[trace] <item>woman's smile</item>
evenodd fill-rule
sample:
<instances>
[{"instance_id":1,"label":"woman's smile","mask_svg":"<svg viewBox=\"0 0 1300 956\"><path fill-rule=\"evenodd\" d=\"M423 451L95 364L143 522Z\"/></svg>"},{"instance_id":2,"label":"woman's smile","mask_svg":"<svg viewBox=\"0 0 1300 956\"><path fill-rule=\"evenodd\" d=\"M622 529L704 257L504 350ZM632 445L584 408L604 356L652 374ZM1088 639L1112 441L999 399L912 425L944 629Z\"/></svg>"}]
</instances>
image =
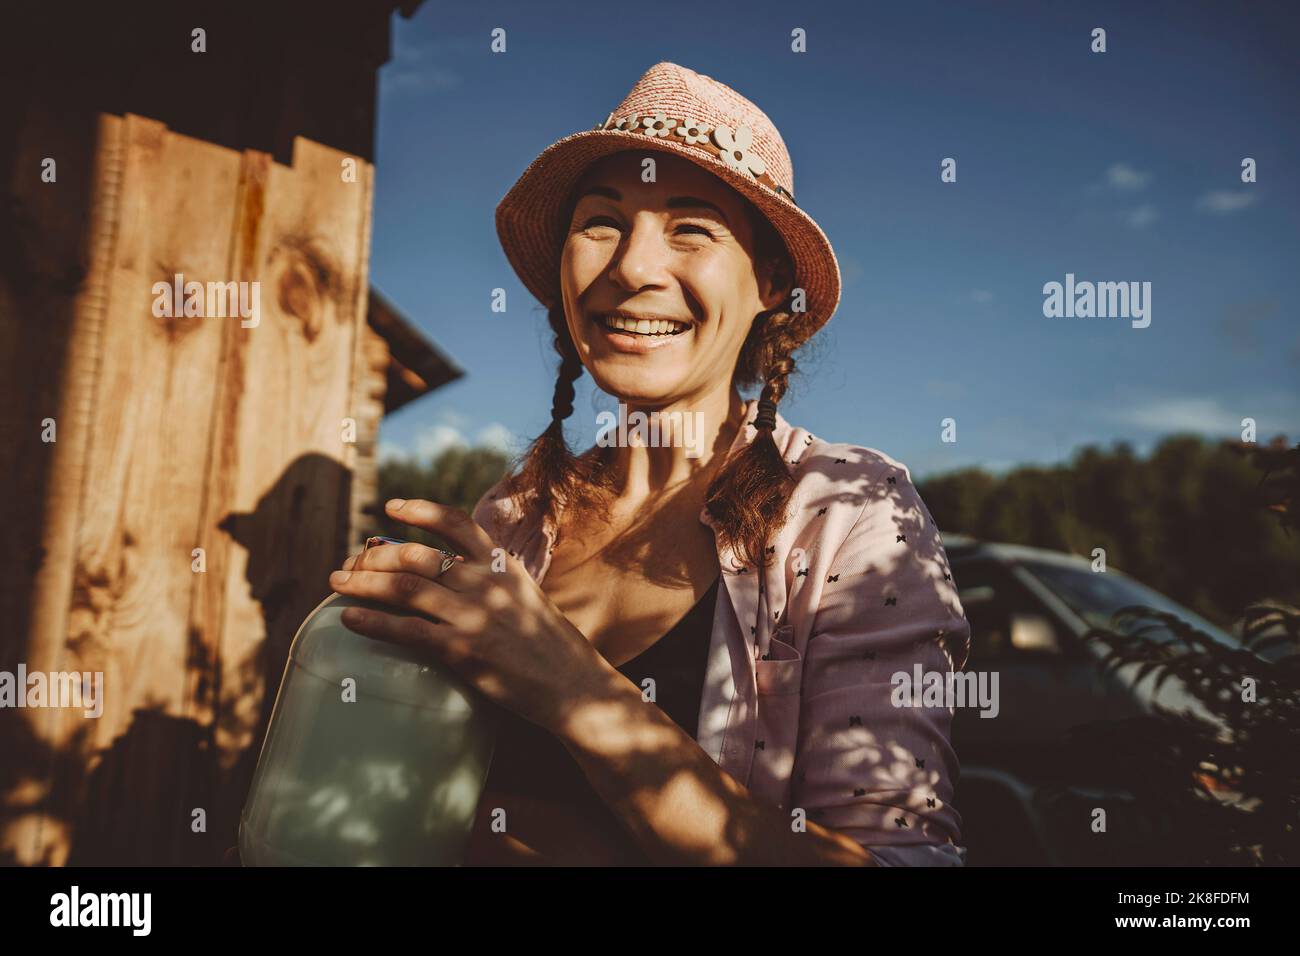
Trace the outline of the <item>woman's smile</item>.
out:
<instances>
[{"instance_id":1,"label":"woman's smile","mask_svg":"<svg viewBox=\"0 0 1300 956\"><path fill-rule=\"evenodd\" d=\"M674 345L683 346L694 335L695 323L657 314L641 313L625 310L613 310L592 313L592 318L599 331L599 338L615 351L632 354L643 354Z\"/></svg>"}]
</instances>

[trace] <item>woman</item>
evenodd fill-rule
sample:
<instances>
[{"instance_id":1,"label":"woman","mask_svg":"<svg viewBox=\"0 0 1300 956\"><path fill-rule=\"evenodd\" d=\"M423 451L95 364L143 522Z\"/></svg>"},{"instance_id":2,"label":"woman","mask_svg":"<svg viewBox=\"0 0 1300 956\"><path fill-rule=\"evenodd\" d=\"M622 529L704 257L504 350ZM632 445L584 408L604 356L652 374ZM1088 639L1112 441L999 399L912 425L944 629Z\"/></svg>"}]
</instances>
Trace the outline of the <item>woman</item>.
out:
<instances>
[{"instance_id":1,"label":"woman","mask_svg":"<svg viewBox=\"0 0 1300 956\"><path fill-rule=\"evenodd\" d=\"M352 557L330 581L334 589L423 612L415 618L348 610L344 620L363 634L425 645L506 712L468 854L468 863L961 864L960 819L950 802L958 762L949 744L950 706L899 692L900 675L947 675L964 663L969 633L936 529L903 464L872 448L823 442L777 413L798 348L830 317L839 299L839 269L825 234L795 203L789 158L778 131L758 108L725 85L673 63L652 66L604 123L551 145L525 172L497 209L498 232L513 268L548 310L561 361L549 428L534 442L521 468L486 494L472 516L426 501L388 502L389 515L453 540L463 557L444 572L440 553L418 545L385 545ZM573 413L574 381L585 372L630 412L653 415L659 434L623 430L576 457L565 444L562 425ZM737 388L762 383L760 399L744 403Z\"/></svg>"}]
</instances>

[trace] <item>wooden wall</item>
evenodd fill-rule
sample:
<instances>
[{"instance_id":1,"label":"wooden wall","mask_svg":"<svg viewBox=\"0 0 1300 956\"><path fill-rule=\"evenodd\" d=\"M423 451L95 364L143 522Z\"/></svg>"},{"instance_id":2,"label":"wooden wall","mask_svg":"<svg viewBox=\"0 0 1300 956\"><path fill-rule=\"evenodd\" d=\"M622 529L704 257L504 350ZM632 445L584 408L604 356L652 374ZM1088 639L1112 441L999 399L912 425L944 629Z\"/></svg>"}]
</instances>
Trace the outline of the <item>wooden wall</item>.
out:
<instances>
[{"instance_id":1,"label":"wooden wall","mask_svg":"<svg viewBox=\"0 0 1300 956\"><path fill-rule=\"evenodd\" d=\"M381 421L385 414L390 369L393 361L388 341L370 325L366 324L363 329L358 382L359 387L355 405L358 433L354 468L352 476L353 486L348 551L354 553L363 547L367 527L374 527L375 512L383 505L378 501L379 487L378 439Z\"/></svg>"},{"instance_id":2,"label":"wooden wall","mask_svg":"<svg viewBox=\"0 0 1300 956\"><path fill-rule=\"evenodd\" d=\"M350 517L359 507L351 481L359 446L344 441L343 419L357 418L357 440L372 447L377 423L364 342L372 168L359 158L355 183L340 175L345 154L297 137L290 167L254 150L237 151L171 132L158 121L101 114L63 174L67 187L43 184L32 174L61 133L27 126L8 185L19 206L55 214L67 202L63 240L37 244L49 257L0 275L0 346L7 348L0 400L7 407L0 431L20 466L6 485L6 509L29 540L8 539L5 556L15 571L0 586L0 606L13 626L0 632L0 670L103 671L105 704L100 719L53 708L0 712L0 862L113 863L215 863L234 841L237 819L290 640L298 624L328 592L326 577L347 552ZM260 325L244 329L238 317L154 318L152 285L177 273L187 280L260 282ZM57 421L57 442L40 441L41 418ZM204 549L206 570L193 570L195 548ZM206 829L196 833L196 809L206 813Z\"/></svg>"}]
</instances>

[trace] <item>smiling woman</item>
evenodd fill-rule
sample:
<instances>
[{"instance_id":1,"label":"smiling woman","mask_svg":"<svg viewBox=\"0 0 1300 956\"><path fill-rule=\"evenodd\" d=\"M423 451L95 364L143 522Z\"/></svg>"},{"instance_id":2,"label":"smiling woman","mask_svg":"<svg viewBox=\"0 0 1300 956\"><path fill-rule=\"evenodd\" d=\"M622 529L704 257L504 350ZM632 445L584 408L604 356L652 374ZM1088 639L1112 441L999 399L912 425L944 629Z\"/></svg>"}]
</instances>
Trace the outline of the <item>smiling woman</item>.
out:
<instances>
[{"instance_id":1,"label":"smiling woman","mask_svg":"<svg viewBox=\"0 0 1300 956\"><path fill-rule=\"evenodd\" d=\"M571 413L575 381L587 370L603 392L660 409L670 404L697 412L719 405L710 399L763 382L762 400L779 404L795 364L793 353L808 334L809 322L792 311L789 300L804 293L793 288L790 256L780 235L754 205L715 175L674 154L648 157L638 150L625 150L597 159L575 184L563 218L567 225L558 268L562 301L547 312L561 362L550 428L537 440L514 487L538 490L542 507L552 509L561 499L592 507L607 500L617 475L603 455L574 458L563 441L563 422ZM714 485L710 508L721 518L723 532L742 560L752 564L779 524L790 478L773 443L762 439L749 446ZM653 162L654 181L642 182L647 159Z\"/></svg>"},{"instance_id":2,"label":"smiling woman","mask_svg":"<svg viewBox=\"0 0 1300 956\"><path fill-rule=\"evenodd\" d=\"M372 613L354 626L374 636L425 644L506 712L466 858L467 863L961 864L960 819L950 800L958 763L949 743L950 710L947 706L891 707L892 675L900 671L948 674L963 665L970 636L937 531L903 464L872 448L823 441L778 414L798 348L835 312L841 286L834 254L819 226L794 203L792 166L779 132L756 106L718 81L668 62L653 66L602 124L554 143L531 164L497 208L503 250L524 283L546 307L560 362L549 424L514 471L482 497L468 526L452 509L409 501L389 514L455 541L467 559L434 580L421 577L422 550L379 547L356 556L338 590L419 610L407 618ZM582 373L633 413L671 424L652 442L602 440L574 455L564 435ZM689 451L671 423L685 421L702 432ZM743 401L739 390L761 385L758 400Z\"/></svg>"}]
</instances>

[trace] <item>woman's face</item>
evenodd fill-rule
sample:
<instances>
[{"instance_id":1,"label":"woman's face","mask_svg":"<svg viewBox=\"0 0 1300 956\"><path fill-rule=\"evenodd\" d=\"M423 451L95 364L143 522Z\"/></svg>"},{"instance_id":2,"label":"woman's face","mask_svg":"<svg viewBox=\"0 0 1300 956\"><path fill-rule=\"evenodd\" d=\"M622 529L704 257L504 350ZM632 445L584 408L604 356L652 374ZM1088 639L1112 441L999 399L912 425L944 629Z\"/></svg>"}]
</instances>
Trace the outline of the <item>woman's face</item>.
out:
<instances>
[{"instance_id":1,"label":"woman's face","mask_svg":"<svg viewBox=\"0 0 1300 956\"><path fill-rule=\"evenodd\" d=\"M561 288L568 329L585 365L600 388L626 402L654 406L689 402L721 387L729 389L738 355L757 313L780 304L790 285L776 264L755 264L752 228L747 201L719 179L689 161L670 154L627 151L602 158L587 170L573 193L577 198L561 254ZM642 160L648 156L656 160L656 182L642 182Z\"/></svg>"}]
</instances>

